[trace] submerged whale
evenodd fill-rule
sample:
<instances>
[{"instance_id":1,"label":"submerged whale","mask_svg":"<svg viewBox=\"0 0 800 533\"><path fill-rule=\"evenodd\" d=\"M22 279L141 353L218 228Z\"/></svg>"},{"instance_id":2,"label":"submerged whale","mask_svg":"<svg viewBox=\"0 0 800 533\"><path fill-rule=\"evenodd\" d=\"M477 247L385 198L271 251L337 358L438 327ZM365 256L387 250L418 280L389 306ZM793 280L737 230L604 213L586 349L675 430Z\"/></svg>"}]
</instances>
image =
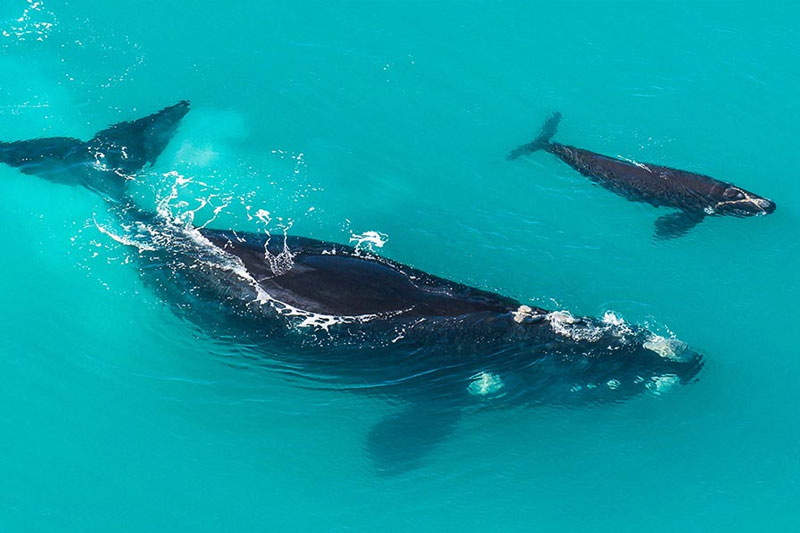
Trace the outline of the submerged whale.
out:
<instances>
[{"instance_id":1,"label":"submerged whale","mask_svg":"<svg viewBox=\"0 0 800 533\"><path fill-rule=\"evenodd\" d=\"M507 159L514 159L541 150L551 153L594 182L630 200L648 203L656 207L665 206L679 210L659 217L656 222L656 238L673 238L685 234L707 216L726 215L741 217L770 214L776 209L775 203L730 183L721 181L708 176L663 166L620 160L579 148L549 141L555 134L561 118L561 113L555 113L546 120L539 136L532 142L519 146L508 154Z\"/></svg>"},{"instance_id":2,"label":"submerged whale","mask_svg":"<svg viewBox=\"0 0 800 533\"><path fill-rule=\"evenodd\" d=\"M258 233L197 227L162 212L137 205L126 193L125 186L145 165L154 163L190 106L185 101L147 117L103 130L88 142L66 138L41 139L0 144L0 160L28 174L40 174L55 181L83 185L103 194L124 228L129 228L124 242L135 248L142 279L178 312L209 335L230 342L238 351L307 384L378 396L400 406L396 412L375 424L367 437L366 450L380 472L394 473L413 468L435 444L448 435L464 412L522 405L576 406L599 402L616 402L644 393L659 394L673 386L694 381L703 364L701 355L676 340L661 337L609 314L599 319L525 305L518 300L442 278L350 246L296 236L277 238Z\"/></svg>"}]
</instances>

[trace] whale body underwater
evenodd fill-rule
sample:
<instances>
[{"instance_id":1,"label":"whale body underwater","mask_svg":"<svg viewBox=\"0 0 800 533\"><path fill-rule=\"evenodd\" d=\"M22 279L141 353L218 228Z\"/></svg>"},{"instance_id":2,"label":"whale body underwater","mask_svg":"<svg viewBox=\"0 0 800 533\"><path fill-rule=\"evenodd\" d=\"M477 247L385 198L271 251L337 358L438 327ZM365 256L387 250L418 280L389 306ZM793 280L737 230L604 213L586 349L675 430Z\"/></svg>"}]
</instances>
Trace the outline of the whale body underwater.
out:
<instances>
[{"instance_id":1,"label":"whale body underwater","mask_svg":"<svg viewBox=\"0 0 800 533\"><path fill-rule=\"evenodd\" d=\"M573 406L617 402L642 394L659 394L675 386L694 382L704 363L701 355L675 339L666 339L609 314L599 319L525 305L516 299L451 281L346 245L297 236L270 238L267 234L197 227L165 214L138 206L126 193L126 183L158 158L189 109L184 101L146 117L108 127L86 142L67 137L0 143L0 162L56 182L83 185L103 195L111 211L130 229L124 243L135 247L141 278L179 314L207 334L241 348L245 354L283 372L303 386L330 388L382 397L398 409L372 426L364 448L379 472L395 473L414 468L432 447L449 435L464 412L515 406Z\"/></svg>"},{"instance_id":2,"label":"whale body underwater","mask_svg":"<svg viewBox=\"0 0 800 533\"><path fill-rule=\"evenodd\" d=\"M746 217L770 214L775 211L775 203L737 186L708 176L658 165L627 161L606 156L583 149L550 141L555 134L561 118L561 113L554 113L545 122L539 135L534 141L516 148L508 154L507 159L512 160L541 150L551 153L597 184L630 200L648 203L656 207L670 207L678 210L657 218L655 225L655 236L661 239L674 238L685 234L708 216L726 216Z\"/></svg>"}]
</instances>

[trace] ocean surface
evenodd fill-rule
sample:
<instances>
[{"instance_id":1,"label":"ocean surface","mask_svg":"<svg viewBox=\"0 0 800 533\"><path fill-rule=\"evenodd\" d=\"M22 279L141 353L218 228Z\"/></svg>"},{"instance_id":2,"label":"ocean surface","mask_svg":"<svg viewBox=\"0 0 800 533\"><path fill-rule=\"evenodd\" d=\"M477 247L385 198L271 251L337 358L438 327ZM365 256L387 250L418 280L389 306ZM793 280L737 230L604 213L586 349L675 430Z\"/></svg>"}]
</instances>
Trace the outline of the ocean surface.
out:
<instances>
[{"instance_id":1,"label":"ocean surface","mask_svg":"<svg viewBox=\"0 0 800 533\"><path fill-rule=\"evenodd\" d=\"M645 395L617 404L499 410L469 416L413 470L392 476L378 475L363 449L369 429L397 407L380 399L302 387L261 365L236 358L229 348L173 313L143 282L129 248L113 238L113 220L102 198L82 188L62 186L0 166L0 421L0 530L5 532L332 531L785 531L800 529L800 442L798 337L800 185L796 161L800 112L800 8L759 3L251 2L135 0L2 0L0 9L0 140L67 135L86 139L110 124L145 115L186 98L193 107L163 156L131 188L142 204L169 197L172 212L215 227L303 235L343 243L360 241L387 257L438 275L577 315L616 315L687 343L704 354L706 363L698 381L661 395ZM709 218L680 239L654 241L653 221L667 211L628 201L596 186L546 152L508 163L507 150L532 139L552 111L564 114L556 140L613 156L683 168L725 179L777 202L777 212L764 218Z\"/></svg>"}]
</instances>

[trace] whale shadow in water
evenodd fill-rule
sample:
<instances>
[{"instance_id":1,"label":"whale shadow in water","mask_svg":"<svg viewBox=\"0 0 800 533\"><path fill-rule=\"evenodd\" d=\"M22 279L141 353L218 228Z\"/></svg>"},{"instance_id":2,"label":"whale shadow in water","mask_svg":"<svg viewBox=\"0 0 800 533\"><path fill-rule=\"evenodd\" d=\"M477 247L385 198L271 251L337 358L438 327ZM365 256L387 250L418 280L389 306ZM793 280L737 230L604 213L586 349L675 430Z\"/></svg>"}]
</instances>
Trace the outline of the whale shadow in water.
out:
<instances>
[{"instance_id":1,"label":"whale shadow in water","mask_svg":"<svg viewBox=\"0 0 800 533\"><path fill-rule=\"evenodd\" d=\"M657 207L668 207L678 210L659 217L655 223L655 238L660 239L674 238L684 235L708 216L726 216L746 217L770 214L775 211L775 203L730 183L721 181L708 176L658 165L641 163L617 159L572 146L551 142L561 118L561 113L555 113L546 120L538 137L532 142L519 146L508 154L507 159L512 160L542 150L554 155L595 183L630 200L647 203Z\"/></svg>"},{"instance_id":2,"label":"whale shadow in water","mask_svg":"<svg viewBox=\"0 0 800 533\"><path fill-rule=\"evenodd\" d=\"M262 365L290 376L300 385L345 391L384 399L399 408L373 426L366 437L365 450L379 472L391 475L411 470L471 412L522 406L577 406L619 402L641 394L658 395L675 386L694 382L703 365L701 354L680 343L610 316L599 319L528 306L515 299L448 280L347 245L296 236L273 238L265 234L196 227L136 204L126 193L126 185L158 158L190 107L185 101L151 115L102 130L89 141L61 137L0 143L0 162L56 182L83 186L102 194L129 233L124 243L135 248L141 279L178 313L208 335L242 348ZM282 254L291 260L277 267L274 258Z\"/></svg>"}]
</instances>

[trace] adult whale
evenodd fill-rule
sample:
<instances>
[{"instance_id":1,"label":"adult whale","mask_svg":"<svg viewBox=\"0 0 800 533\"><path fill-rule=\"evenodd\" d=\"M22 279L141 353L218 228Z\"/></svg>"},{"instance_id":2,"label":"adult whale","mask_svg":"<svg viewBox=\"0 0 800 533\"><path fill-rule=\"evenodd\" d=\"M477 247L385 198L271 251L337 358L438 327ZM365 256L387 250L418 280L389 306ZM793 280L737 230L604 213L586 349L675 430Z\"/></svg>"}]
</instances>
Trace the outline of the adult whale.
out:
<instances>
[{"instance_id":1,"label":"adult whale","mask_svg":"<svg viewBox=\"0 0 800 533\"><path fill-rule=\"evenodd\" d=\"M702 356L677 341L663 338L609 314L598 319L524 305L515 299L450 281L349 246L302 237L271 238L265 234L193 227L162 210L142 209L125 193L125 186L146 164L154 162L190 106L185 101L152 115L103 130L89 143L63 137L0 144L0 159L27 173L43 173L46 177L87 186L105 195L126 233L121 241L135 248L143 280L171 304L175 312L191 320L208 335L225 340L241 353L308 384L374 395L403 405L398 411L372 426L365 448L381 472L397 472L413 467L431 447L448 435L463 412L515 405L583 405L594 402L615 402L643 393L658 394L675 385L693 381L702 367Z\"/></svg>"},{"instance_id":2,"label":"adult whale","mask_svg":"<svg viewBox=\"0 0 800 533\"><path fill-rule=\"evenodd\" d=\"M656 207L665 206L679 210L660 217L655 224L657 238L670 238L683 235L707 216L724 215L743 217L773 213L776 207L775 203L727 182L721 181L708 176L663 166L621 160L571 146L549 141L555 134L561 118L561 113L555 113L546 120L539 136L532 142L519 146L508 154L507 159L513 159L541 150L551 153L588 178L613 192L634 201L646 202Z\"/></svg>"}]
</instances>

